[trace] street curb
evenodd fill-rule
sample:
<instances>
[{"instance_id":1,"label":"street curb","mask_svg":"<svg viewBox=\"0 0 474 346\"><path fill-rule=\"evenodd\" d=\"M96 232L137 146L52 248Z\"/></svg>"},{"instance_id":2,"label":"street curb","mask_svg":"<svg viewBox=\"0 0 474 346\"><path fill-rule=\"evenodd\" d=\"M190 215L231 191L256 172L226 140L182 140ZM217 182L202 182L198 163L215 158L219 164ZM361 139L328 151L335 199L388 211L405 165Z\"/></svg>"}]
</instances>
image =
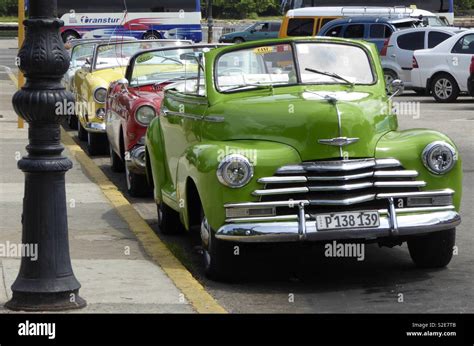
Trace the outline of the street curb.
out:
<instances>
[{"instance_id":1,"label":"street curb","mask_svg":"<svg viewBox=\"0 0 474 346\"><path fill-rule=\"evenodd\" d=\"M159 265L174 284L185 296L197 313L228 313L205 289L192 275L171 252L118 189L106 176L98 166L94 163L74 140L68 132L61 128L62 140L63 143L81 165L88 175L100 188L118 214L124 219L143 247L152 260Z\"/></svg>"}]
</instances>

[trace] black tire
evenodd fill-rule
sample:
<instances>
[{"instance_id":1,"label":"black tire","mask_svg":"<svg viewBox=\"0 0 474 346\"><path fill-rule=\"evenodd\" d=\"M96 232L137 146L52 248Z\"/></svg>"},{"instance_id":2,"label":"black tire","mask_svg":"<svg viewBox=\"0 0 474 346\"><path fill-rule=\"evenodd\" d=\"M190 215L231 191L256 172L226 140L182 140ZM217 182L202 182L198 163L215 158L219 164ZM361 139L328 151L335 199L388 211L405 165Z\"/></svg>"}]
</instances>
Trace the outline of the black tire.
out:
<instances>
[{"instance_id":1,"label":"black tire","mask_svg":"<svg viewBox=\"0 0 474 346\"><path fill-rule=\"evenodd\" d=\"M391 95L393 91L392 92L391 84L394 80L398 79L398 75L392 70L387 69L382 72L384 72L384 76L386 87L386 91L388 95Z\"/></svg>"},{"instance_id":2,"label":"black tire","mask_svg":"<svg viewBox=\"0 0 474 346\"><path fill-rule=\"evenodd\" d=\"M436 101L442 103L448 103L456 101L460 93L460 90L456 81L451 75L443 73L435 76L431 82L431 92Z\"/></svg>"},{"instance_id":3,"label":"black tire","mask_svg":"<svg viewBox=\"0 0 474 346\"><path fill-rule=\"evenodd\" d=\"M83 141L87 141L88 139L88 132L85 130L80 122L79 118L77 121L78 131L78 136L79 140Z\"/></svg>"},{"instance_id":4,"label":"black tire","mask_svg":"<svg viewBox=\"0 0 474 346\"><path fill-rule=\"evenodd\" d=\"M79 129L78 128L78 121L76 116L74 115L68 115L67 120L68 125L70 129L75 130Z\"/></svg>"},{"instance_id":5,"label":"black tire","mask_svg":"<svg viewBox=\"0 0 474 346\"><path fill-rule=\"evenodd\" d=\"M453 257L453 249L455 245L455 236L456 234L455 229L450 229L445 231L435 232L428 235L414 238L408 241L408 246L411 258L416 265L421 268L439 268L447 266Z\"/></svg>"},{"instance_id":6,"label":"black tire","mask_svg":"<svg viewBox=\"0 0 474 346\"><path fill-rule=\"evenodd\" d=\"M151 192L152 192L150 188L147 180L146 175L137 174L129 171L125 164L125 169L127 188L128 194L132 197L147 197L151 196Z\"/></svg>"},{"instance_id":7,"label":"black tire","mask_svg":"<svg viewBox=\"0 0 474 346\"><path fill-rule=\"evenodd\" d=\"M234 252L233 243L220 240L215 237L215 232L210 227L207 222L207 221L202 212L201 223L201 237L203 241L203 250L204 270L206 277L214 281L232 282L237 280L240 277L236 267ZM209 234L206 238L202 234ZM207 245L205 240L203 239L207 239Z\"/></svg>"},{"instance_id":8,"label":"black tire","mask_svg":"<svg viewBox=\"0 0 474 346\"><path fill-rule=\"evenodd\" d=\"M246 40L240 37L236 37L238 38L233 39L233 43L236 44L244 43L245 41Z\"/></svg>"},{"instance_id":9,"label":"black tire","mask_svg":"<svg viewBox=\"0 0 474 346\"><path fill-rule=\"evenodd\" d=\"M162 202L162 203L157 205L158 221L158 226L161 233L168 235L174 235L183 233L184 228L180 220L179 214L174 210Z\"/></svg>"},{"instance_id":10,"label":"black tire","mask_svg":"<svg viewBox=\"0 0 474 346\"><path fill-rule=\"evenodd\" d=\"M80 37L80 36L77 32L69 30L64 32L61 35L62 38L64 43L66 43L71 40L75 39L79 39Z\"/></svg>"},{"instance_id":11,"label":"black tire","mask_svg":"<svg viewBox=\"0 0 474 346\"><path fill-rule=\"evenodd\" d=\"M120 156L116 154L111 145L109 143L109 152L111 165L111 169L113 172L117 172L121 173L125 171L125 165L123 161Z\"/></svg>"},{"instance_id":12,"label":"black tire","mask_svg":"<svg viewBox=\"0 0 474 346\"><path fill-rule=\"evenodd\" d=\"M143 39L146 40L155 40L162 39L161 35L155 31L148 31L150 32L146 32L143 36Z\"/></svg>"},{"instance_id":13,"label":"black tire","mask_svg":"<svg viewBox=\"0 0 474 346\"><path fill-rule=\"evenodd\" d=\"M92 156L103 155L107 153L107 150L108 144L106 135L101 133L94 133L90 132L88 133L87 142L87 150L89 155Z\"/></svg>"}]
</instances>

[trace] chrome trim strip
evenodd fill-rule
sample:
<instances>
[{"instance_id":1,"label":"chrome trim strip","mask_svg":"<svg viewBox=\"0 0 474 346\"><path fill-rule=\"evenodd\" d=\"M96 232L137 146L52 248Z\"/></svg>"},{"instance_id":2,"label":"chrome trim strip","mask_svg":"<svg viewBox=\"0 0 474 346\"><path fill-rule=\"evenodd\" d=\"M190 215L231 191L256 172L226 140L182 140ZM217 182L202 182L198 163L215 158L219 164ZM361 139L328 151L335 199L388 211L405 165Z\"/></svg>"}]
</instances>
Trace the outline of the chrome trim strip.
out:
<instances>
[{"instance_id":1,"label":"chrome trim strip","mask_svg":"<svg viewBox=\"0 0 474 346\"><path fill-rule=\"evenodd\" d=\"M162 111L165 117L172 116L176 116L188 119L195 120L202 120L203 117L194 115L193 114L176 112L165 109L162 110Z\"/></svg>"},{"instance_id":2,"label":"chrome trim strip","mask_svg":"<svg viewBox=\"0 0 474 346\"><path fill-rule=\"evenodd\" d=\"M401 166L401 162L395 159L387 158L389 159L377 159L375 160L376 164L376 168L386 168L397 167Z\"/></svg>"},{"instance_id":3,"label":"chrome trim strip","mask_svg":"<svg viewBox=\"0 0 474 346\"><path fill-rule=\"evenodd\" d=\"M430 197L448 195L454 195L455 191L451 189L445 189L443 190L428 191L416 192L412 192L386 193L382 193L377 195L377 199L399 198L410 197Z\"/></svg>"},{"instance_id":4,"label":"chrome trim strip","mask_svg":"<svg viewBox=\"0 0 474 346\"><path fill-rule=\"evenodd\" d=\"M276 173L279 174L317 172L329 172L348 171L371 168L381 168L400 167L401 163L395 159L361 159L357 160L324 161L306 162L299 164L284 166L278 169Z\"/></svg>"},{"instance_id":5,"label":"chrome trim strip","mask_svg":"<svg viewBox=\"0 0 474 346\"><path fill-rule=\"evenodd\" d=\"M347 184L343 185L321 186L308 186L309 190L312 192L317 192L322 191L320 192L331 191L350 191L364 189L369 188L374 186L374 184L370 182L366 182L368 183L363 183Z\"/></svg>"},{"instance_id":6,"label":"chrome trim strip","mask_svg":"<svg viewBox=\"0 0 474 346\"><path fill-rule=\"evenodd\" d=\"M306 177L302 176L297 176L291 177L293 176L289 176L281 177L275 176L273 177L266 177L258 179L258 183L266 184L285 183L305 183L309 180Z\"/></svg>"},{"instance_id":7,"label":"chrome trim strip","mask_svg":"<svg viewBox=\"0 0 474 346\"><path fill-rule=\"evenodd\" d=\"M310 200L310 205L334 206L347 206L361 203L375 200L376 196L375 194L369 194L371 195L366 195L354 197L353 198L341 199L326 199Z\"/></svg>"},{"instance_id":8,"label":"chrome trim strip","mask_svg":"<svg viewBox=\"0 0 474 346\"><path fill-rule=\"evenodd\" d=\"M401 170L397 171L375 171L374 173L374 177L377 178L415 178L419 175L417 171L413 170L409 170L403 171L404 170Z\"/></svg>"},{"instance_id":9,"label":"chrome trim strip","mask_svg":"<svg viewBox=\"0 0 474 346\"><path fill-rule=\"evenodd\" d=\"M452 205L448 206L436 207L423 207L405 208L399 209L401 208L396 208L395 210L397 215L400 214L418 213L423 212L431 212L448 211L452 211L456 208ZM389 211L385 209L381 209L377 211L380 213L378 214L386 215L390 212Z\"/></svg>"},{"instance_id":10,"label":"chrome trim strip","mask_svg":"<svg viewBox=\"0 0 474 346\"><path fill-rule=\"evenodd\" d=\"M426 182L422 181L383 181L381 182L375 182L374 185L375 187L386 188L394 188L413 187L424 187L427 185Z\"/></svg>"},{"instance_id":11,"label":"chrome trim strip","mask_svg":"<svg viewBox=\"0 0 474 346\"><path fill-rule=\"evenodd\" d=\"M258 242L300 242L299 222L295 221L287 222L249 223L226 224L219 229L216 233L216 238L222 240L227 241L257 243ZM399 215L397 218L399 235L404 236L419 235L453 228L457 226L461 223L461 217L457 212L453 211L438 212L410 215ZM380 216L380 227L322 231L318 231L314 220L306 222L306 240L311 241L320 241L354 239L373 240L379 238L384 238L389 237L391 232L390 222L387 216Z\"/></svg>"},{"instance_id":12,"label":"chrome trim strip","mask_svg":"<svg viewBox=\"0 0 474 346\"><path fill-rule=\"evenodd\" d=\"M203 115L202 120L206 122L216 123L220 123L225 121L225 119L224 117L214 116L204 116Z\"/></svg>"},{"instance_id":13,"label":"chrome trim strip","mask_svg":"<svg viewBox=\"0 0 474 346\"><path fill-rule=\"evenodd\" d=\"M250 217L234 218L230 218L226 219L225 223L252 222L261 222L282 221L295 221L299 219L299 215L295 214L293 215L269 216L270 217ZM305 215L305 219L310 219L310 215Z\"/></svg>"},{"instance_id":14,"label":"chrome trim strip","mask_svg":"<svg viewBox=\"0 0 474 346\"><path fill-rule=\"evenodd\" d=\"M261 208L270 207L288 207L292 208L302 203L304 203L304 205L308 205L311 203L307 200L289 200L285 201L281 201L263 202L253 202L233 203L229 203L224 205L225 208L246 208L263 207Z\"/></svg>"},{"instance_id":15,"label":"chrome trim strip","mask_svg":"<svg viewBox=\"0 0 474 346\"><path fill-rule=\"evenodd\" d=\"M308 176L307 179L309 181L344 181L355 180L374 177L373 176L373 172L366 172L368 173L363 173L350 175L338 176Z\"/></svg>"},{"instance_id":16,"label":"chrome trim strip","mask_svg":"<svg viewBox=\"0 0 474 346\"><path fill-rule=\"evenodd\" d=\"M310 190L306 187L298 187L296 188L287 188L275 189L257 190L253 191L252 194L254 196L259 196L280 195L289 194L308 193Z\"/></svg>"}]
</instances>

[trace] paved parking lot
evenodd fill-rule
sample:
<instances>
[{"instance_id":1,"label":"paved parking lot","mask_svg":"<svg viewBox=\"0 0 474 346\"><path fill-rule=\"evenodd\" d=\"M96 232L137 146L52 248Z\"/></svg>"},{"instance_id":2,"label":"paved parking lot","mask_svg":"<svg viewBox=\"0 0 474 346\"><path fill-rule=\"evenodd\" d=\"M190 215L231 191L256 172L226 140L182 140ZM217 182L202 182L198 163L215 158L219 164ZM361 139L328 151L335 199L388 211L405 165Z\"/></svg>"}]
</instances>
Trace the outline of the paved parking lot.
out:
<instances>
[{"instance_id":1,"label":"paved parking lot","mask_svg":"<svg viewBox=\"0 0 474 346\"><path fill-rule=\"evenodd\" d=\"M396 101L419 102L420 114L400 115L399 120L401 129L416 128L431 128L447 133L457 143L463 159L464 173L463 224L458 228L457 243L459 253L445 270L419 270L413 265L406 246L389 249L373 245L367 246L365 260L347 259L330 259L323 257L321 248L307 245L251 247L244 249L245 264L242 268L246 275L244 279L236 283L218 283L207 280L204 276L200 252L200 241L198 235L159 236L183 263L221 305L231 312L283 312L287 313L308 312L467 312L474 313L474 236L471 224L474 219L473 211L474 161L474 100L464 97L454 104L438 104L430 97L416 97L408 92L406 96L398 97ZM133 205L147 222L156 230L156 207L151 199L130 199ZM119 188L126 196L124 175L111 172L108 157L98 157L93 160ZM9 56L14 56L14 51L0 50L1 64L10 64Z\"/></svg>"}]
</instances>

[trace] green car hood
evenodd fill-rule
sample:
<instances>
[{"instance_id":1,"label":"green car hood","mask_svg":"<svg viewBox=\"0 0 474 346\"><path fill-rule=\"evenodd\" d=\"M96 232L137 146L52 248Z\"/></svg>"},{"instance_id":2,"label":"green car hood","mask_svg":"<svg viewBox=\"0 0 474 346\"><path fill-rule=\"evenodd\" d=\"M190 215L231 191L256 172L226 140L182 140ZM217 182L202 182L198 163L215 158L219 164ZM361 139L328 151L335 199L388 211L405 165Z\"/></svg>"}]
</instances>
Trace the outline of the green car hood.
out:
<instances>
[{"instance_id":1,"label":"green car hood","mask_svg":"<svg viewBox=\"0 0 474 346\"><path fill-rule=\"evenodd\" d=\"M374 157L376 145L379 140L384 134L397 128L397 119L389 110L387 99L373 94L369 91L322 91L302 90L295 92L282 92L278 94L276 88L273 92L264 90L250 93L248 97L238 96L213 105L208 111L209 116L222 117L224 121L219 123L204 122L202 135L204 139L225 141L230 140L246 140L250 139L283 143L296 149L303 161L330 159L343 157L348 158ZM324 144L318 141L332 139L340 137L357 138L356 142L342 147Z\"/></svg>"}]
</instances>

